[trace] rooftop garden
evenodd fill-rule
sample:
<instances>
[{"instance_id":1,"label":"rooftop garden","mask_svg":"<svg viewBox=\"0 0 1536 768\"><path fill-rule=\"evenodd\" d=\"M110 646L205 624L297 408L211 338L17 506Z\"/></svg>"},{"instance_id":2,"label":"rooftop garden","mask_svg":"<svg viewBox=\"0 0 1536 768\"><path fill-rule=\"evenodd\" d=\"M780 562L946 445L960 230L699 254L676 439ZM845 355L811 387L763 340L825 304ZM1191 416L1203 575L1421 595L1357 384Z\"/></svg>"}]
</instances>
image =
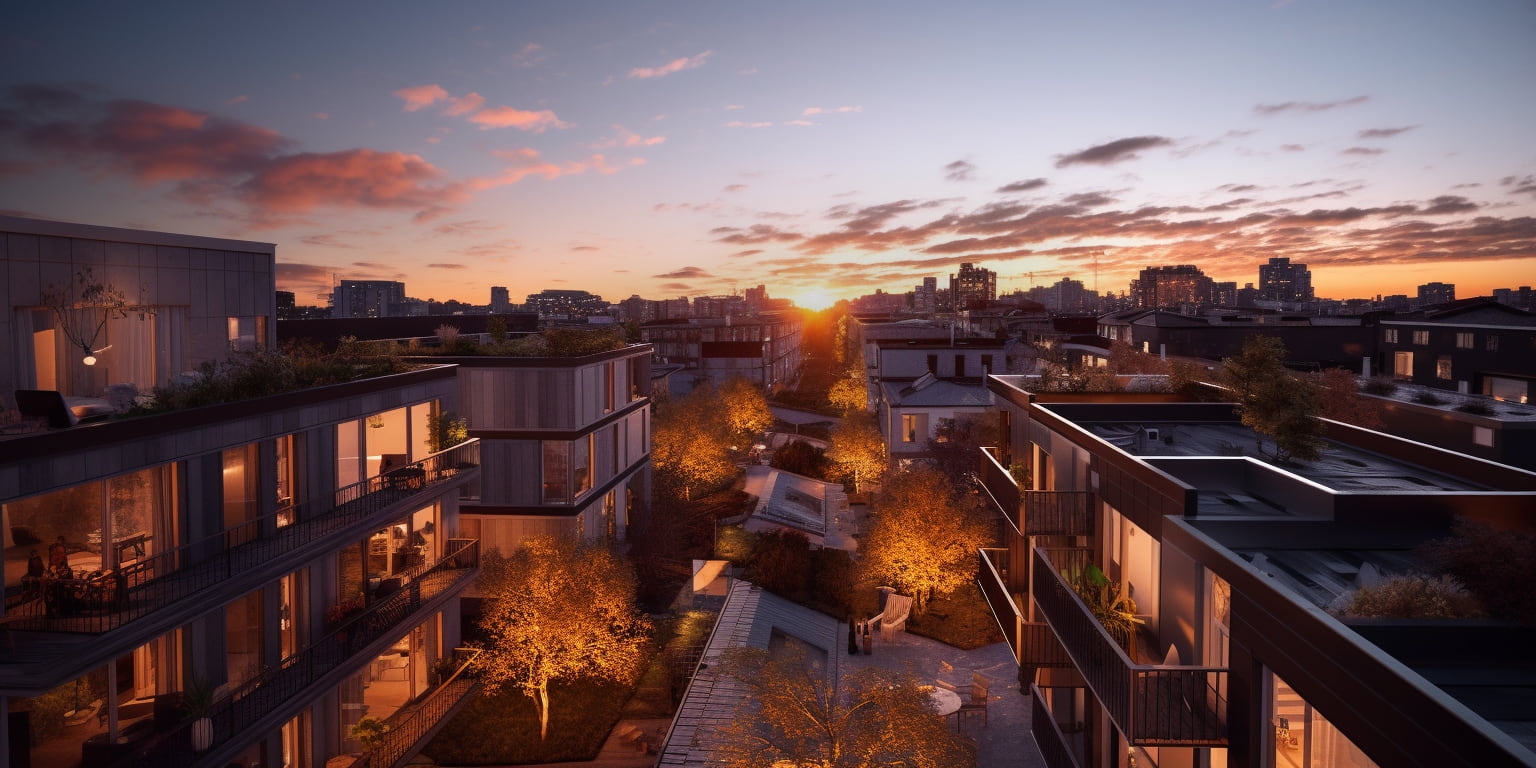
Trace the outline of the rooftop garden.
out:
<instances>
[{"instance_id":1,"label":"rooftop garden","mask_svg":"<svg viewBox=\"0 0 1536 768\"><path fill-rule=\"evenodd\" d=\"M494 317L489 321L487 334L461 335L457 327L445 324L435 329L436 344L423 344L415 340L395 349L404 355L527 357L579 357L625 348L628 344L623 327L610 327L595 329L575 329L553 328L534 334L515 336L509 334L504 321Z\"/></svg>"},{"instance_id":2,"label":"rooftop garden","mask_svg":"<svg viewBox=\"0 0 1536 768\"><path fill-rule=\"evenodd\" d=\"M1536 405L1496 399L1490 396L1479 394L1464 394L1447 390L1395 381L1389 376L1375 376L1365 381L1360 388L1362 394L1378 398L1480 416L1507 419L1536 419Z\"/></svg>"}]
</instances>

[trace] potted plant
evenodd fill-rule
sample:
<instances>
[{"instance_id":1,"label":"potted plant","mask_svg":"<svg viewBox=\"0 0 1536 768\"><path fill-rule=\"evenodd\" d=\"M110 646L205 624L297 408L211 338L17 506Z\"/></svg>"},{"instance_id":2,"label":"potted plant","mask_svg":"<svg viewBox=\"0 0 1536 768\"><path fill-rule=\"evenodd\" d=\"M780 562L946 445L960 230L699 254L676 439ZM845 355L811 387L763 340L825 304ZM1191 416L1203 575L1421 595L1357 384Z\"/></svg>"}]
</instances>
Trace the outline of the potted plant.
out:
<instances>
[{"instance_id":1,"label":"potted plant","mask_svg":"<svg viewBox=\"0 0 1536 768\"><path fill-rule=\"evenodd\" d=\"M1136 602L1127 595L1124 586L1111 581L1099 566L1089 563L1077 579L1072 580L1072 587L1112 638L1128 652L1132 650L1132 637L1137 626L1146 622L1138 616Z\"/></svg>"},{"instance_id":2,"label":"potted plant","mask_svg":"<svg viewBox=\"0 0 1536 768\"><path fill-rule=\"evenodd\" d=\"M191 734L191 741L193 749L198 752L205 750L211 746L213 739L212 720L205 716L214 703L216 689L201 678L191 678L182 693L182 701L181 705L184 719L192 721Z\"/></svg>"}]
</instances>

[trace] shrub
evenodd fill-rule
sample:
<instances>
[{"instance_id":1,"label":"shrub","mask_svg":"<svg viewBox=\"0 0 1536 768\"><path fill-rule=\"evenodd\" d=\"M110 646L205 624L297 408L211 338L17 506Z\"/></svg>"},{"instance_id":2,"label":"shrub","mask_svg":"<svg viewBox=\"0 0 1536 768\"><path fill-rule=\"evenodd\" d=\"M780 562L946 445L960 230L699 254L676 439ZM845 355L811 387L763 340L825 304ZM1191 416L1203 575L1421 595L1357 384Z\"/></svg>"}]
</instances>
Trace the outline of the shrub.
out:
<instances>
[{"instance_id":1,"label":"shrub","mask_svg":"<svg viewBox=\"0 0 1536 768\"><path fill-rule=\"evenodd\" d=\"M776 594L797 602L804 602L809 596L812 572L812 562L808 539L804 535L796 532L779 530L760 533L744 575L746 579Z\"/></svg>"},{"instance_id":2,"label":"shrub","mask_svg":"<svg viewBox=\"0 0 1536 768\"><path fill-rule=\"evenodd\" d=\"M1436 406L1446 404L1445 400L1431 392L1424 391L1417 393L1412 397L1412 401L1418 404Z\"/></svg>"},{"instance_id":3,"label":"shrub","mask_svg":"<svg viewBox=\"0 0 1536 768\"><path fill-rule=\"evenodd\" d=\"M1467 618L1481 616L1483 612L1474 597L1454 577L1417 574L1391 577L1375 587L1361 587L1354 595L1350 602L1341 612L1342 616L1367 618Z\"/></svg>"},{"instance_id":4,"label":"shrub","mask_svg":"<svg viewBox=\"0 0 1536 768\"><path fill-rule=\"evenodd\" d=\"M825 454L825 450L810 443L796 440L788 443L776 451L770 461L770 467L805 476L825 480L830 463Z\"/></svg>"},{"instance_id":5,"label":"shrub","mask_svg":"<svg viewBox=\"0 0 1536 768\"><path fill-rule=\"evenodd\" d=\"M1482 402L1476 401L1469 401L1456 407L1455 410L1473 415L1486 416L1492 416L1496 413L1493 408Z\"/></svg>"},{"instance_id":6,"label":"shrub","mask_svg":"<svg viewBox=\"0 0 1536 768\"><path fill-rule=\"evenodd\" d=\"M1366 381L1362 387L1362 391L1368 394L1386 397L1394 394L1397 390L1398 386L1389 376L1373 376Z\"/></svg>"},{"instance_id":7,"label":"shrub","mask_svg":"<svg viewBox=\"0 0 1536 768\"><path fill-rule=\"evenodd\" d=\"M1536 593L1529 586L1536 581L1536 537L1523 533L1496 529L1486 524L1463 519L1458 521L1449 537L1431 542L1420 549L1420 555L1440 572L1455 577L1480 603L1487 612L1498 618L1536 625Z\"/></svg>"}]
</instances>

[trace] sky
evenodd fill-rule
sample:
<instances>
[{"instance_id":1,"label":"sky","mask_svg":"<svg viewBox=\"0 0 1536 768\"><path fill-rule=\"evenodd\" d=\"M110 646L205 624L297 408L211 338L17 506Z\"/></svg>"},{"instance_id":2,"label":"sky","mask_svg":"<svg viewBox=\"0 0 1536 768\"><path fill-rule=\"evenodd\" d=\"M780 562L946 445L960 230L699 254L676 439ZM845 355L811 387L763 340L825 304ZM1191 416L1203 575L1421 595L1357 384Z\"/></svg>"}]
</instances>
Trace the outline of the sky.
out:
<instances>
[{"instance_id":1,"label":"sky","mask_svg":"<svg viewBox=\"0 0 1536 768\"><path fill-rule=\"evenodd\" d=\"M1528 0L1411 0L879 2L70 2L0 7L0 214L276 243L279 289L294 291L300 304L321 304L336 279L402 280L410 297L488 304L490 286L507 286L514 300L545 289L586 289L611 300L731 294L758 285L808 306L882 290L899 293L968 262L997 271L1002 293L1072 278L1103 292L1121 292L1144 266L1195 264L1215 280L1256 284L1259 264L1277 256L1308 264L1320 298L1409 294L1428 281L1456 283L1458 298L1536 282L1536 4Z\"/></svg>"}]
</instances>

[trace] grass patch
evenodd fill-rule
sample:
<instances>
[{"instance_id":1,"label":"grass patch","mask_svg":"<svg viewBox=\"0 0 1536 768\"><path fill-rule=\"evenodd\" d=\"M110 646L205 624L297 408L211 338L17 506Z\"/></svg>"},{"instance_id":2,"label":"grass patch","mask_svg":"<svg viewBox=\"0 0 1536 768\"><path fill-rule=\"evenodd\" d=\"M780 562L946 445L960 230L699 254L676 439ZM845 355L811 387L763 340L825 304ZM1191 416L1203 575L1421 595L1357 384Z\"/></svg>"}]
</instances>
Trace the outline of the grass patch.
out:
<instances>
[{"instance_id":1,"label":"grass patch","mask_svg":"<svg viewBox=\"0 0 1536 768\"><path fill-rule=\"evenodd\" d=\"M909 619L907 626L909 632L936 640L963 650L972 650L999 642L1004 639L977 585L972 581L948 595L933 599L922 616Z\"/></svg>"},{"instance_id":2,"label":"grass patch","mask_svg":"<svg viewBox=\"0 0 1536 768\"><path fill-rule=\"evenodd\" d=\"M548 738L540 741L538 719L532 699L513 689L505 689L494 694L478 694L439 732L423 751L440 764L459 765L489 765L558 762L593 759L620 716L624 703L629 697L630 687L619 683L584 679L567 682L555 682L550 685L550 721Z\"/></svg>"}]
</instances>

